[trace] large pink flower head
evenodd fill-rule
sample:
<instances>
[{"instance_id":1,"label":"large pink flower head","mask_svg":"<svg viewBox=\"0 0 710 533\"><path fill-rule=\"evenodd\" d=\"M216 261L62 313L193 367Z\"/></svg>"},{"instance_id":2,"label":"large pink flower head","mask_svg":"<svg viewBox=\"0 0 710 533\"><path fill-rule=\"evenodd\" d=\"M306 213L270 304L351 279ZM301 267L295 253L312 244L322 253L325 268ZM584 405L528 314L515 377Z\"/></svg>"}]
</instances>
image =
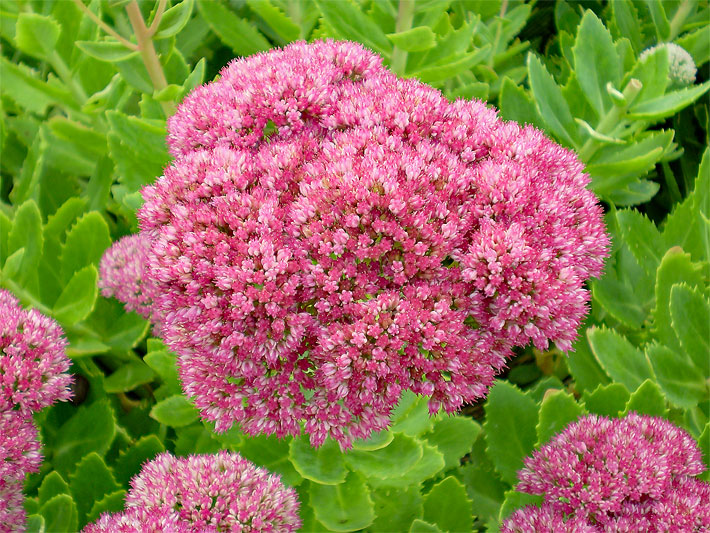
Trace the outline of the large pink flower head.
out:
<instances>
[{"instance_id":1,"label":"large pink flower head","mask_svg":"<svg viewBox=\"0 0 710 533\"><path fill-rule=\"evenodd\" d=\"M514 346L533 342L542 349L550 340L567 350L586 311L588 295L582 283L600 272L607 244L599 205L585 186L588 180L574 154L553 143L535 129L502 122L482 102L448 102L438 91L414 80L400 80L381 65L380 58L353 42L299 43L231 63L218 80L192 92L168 123L169 145L176 159L154 185L143 190L145 202L139 213L141 229L151 240L145 275L156 288L153 307L168 345L178 353L184 390L220 432L238 421L247 433L299 434L302 421L315 446L331 435L343 445L389 426L389 414L405 388L430 397L430 410L455 411L466 402L483 397Z\"/></svg>"},{"instance_id":2,"label":"large pink flower head","mask_svg":"<svg viewBox=\"0 0 710 533\"><path fill-rule=\"evenodd\" d=\"M61 327L53 320L34 309L24 310L17 299L8 292L0 289L0 411L17 409L25 413L39 410L59 400L64 402L72 396L70 388L72 377L67 372L71 364L65 353L66 342Z\"/></svg>"},{"instance_id":3,"label":"large pink flower head","mask_svg":"<svg viewBox=\"0 0 710 533\"><path fill-rule=\"evenodd\" d=\"M165 452L144 465L141 471L131 482L131 488L126 496L126 512L113 516L105 515L95 524L86 529L86 533L105 531L122 531L119 526L150 520L156 524L156 531L187 532L231 531L238 532L294 532L302 525L298 515L299 503L294 489L285 487L278 476L256 466L236 453L221 452L214 455L193 455L182 459Z\"/></svg>"},{"instance_id":4,"label":"large pink flower head","mask_svg":"<svg viewBox=\"0 0 710 533\"><path fill-rule=\"evenodd\" d=\"M569 426L525 461L525 468L519 472L517 490L545 496L542 510L527 508L509 519L509 531L516 531L515 524L524 523L525 517L548 516L551 521L573 518L594 527L593 531L613 531L686 532L710 530L710 485L693 477L705 471L698 446L689 434L664 419L632 413L622 419L610 419L593 415L582 418Z\"/></svg>"},{"instance_id":5,"label":"large pink flower head","mask_svg":"<svg viewBox=\"0 0 710 533\"><path fill-rule=\"evenodd\" d=\"M37 431L32 419L29 415L16 410L0 411L0 532L23 530L25 522L25 512L23 506L24 496L22 491L25 475L29 473L38 472L42 459Z\"/></svg>"}]
</instances>

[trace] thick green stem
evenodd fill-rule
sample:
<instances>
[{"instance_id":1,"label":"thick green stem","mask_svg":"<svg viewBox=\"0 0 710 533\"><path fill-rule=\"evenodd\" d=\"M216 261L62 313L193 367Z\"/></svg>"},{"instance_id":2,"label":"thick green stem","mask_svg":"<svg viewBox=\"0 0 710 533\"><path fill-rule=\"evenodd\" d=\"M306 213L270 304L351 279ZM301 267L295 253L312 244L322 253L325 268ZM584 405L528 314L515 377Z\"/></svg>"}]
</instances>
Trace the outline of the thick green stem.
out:
<instances>
[{"instance_id":1,"label":"thick green stem","mask_svg":"<svg viewBox=\"0 0 710 533\"><path fill-rule=\"evenodd\" d=\"M680 4L670 23L670 34L669 41L672 41L681 31L682 27L686 20L693 6L693 2L690 0L683 0Z\"/></svg>"},{"instance_id":2,"label":"thick green stem","mask_svg":"<svg viewBox=\"0 0 710 533\"><path fill-rule=\"evenodd\" d=\"M626 103L622 105L614 105L602 118L596 128L597 132L603 135L609 135L616 127L619 121L641 90L642 85L639 80L632 78L622 93ZM579 151L579 158L585 163L589 161L596 151L600 144L598 140L590 137L585 143Z\"/></svg>"},{"instance_id":3,"label":"thick green stem","mask_svg":"<svg viewBox=\"0 0 710 533\"><path fill-rule=\"evenodd\" d=\"M414 16L414 0L400 0L395 31L398 33L411 30ZM402 77L405 73L408 52L396 46L393 50L391 61L391 69L398 75Z\"/></svg>"},{"instance_id":4,"label":"thick green stem","mask_svg":"<svg viewBox=\"0 0 710 533\"><path fill-rule=\"evenodd\" d=\"M125 8L134 31L143 62L146 68L155 90L158 91L165 89L168 84L163 70L153 44L151 31L146 25L136 0L132 0ZM160 102L167 118L175 112L175 106L170 102Z\"/></svg>"}]
</instances>

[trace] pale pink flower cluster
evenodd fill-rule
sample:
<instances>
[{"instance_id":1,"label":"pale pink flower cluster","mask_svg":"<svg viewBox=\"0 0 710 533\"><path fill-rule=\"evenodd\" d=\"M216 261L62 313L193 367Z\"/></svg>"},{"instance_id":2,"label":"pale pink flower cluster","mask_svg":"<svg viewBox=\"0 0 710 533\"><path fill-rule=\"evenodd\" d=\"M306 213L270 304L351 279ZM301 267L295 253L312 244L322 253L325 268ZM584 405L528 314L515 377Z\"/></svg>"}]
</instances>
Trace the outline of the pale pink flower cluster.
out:
<instances>
[{"instance_id":1,"label":"pale pink flower cluster","mask_svg":"<svg viewBox=\"0 0 710 533\"><path fill-rule=\"evenodd\" d=\"M564 531L678 533L710 531L710 484L693 477L706 470L696 443L689 434L664 419L632 413L621 419L611 419L594 415L587 416L569 426L525 461L525 468L518 473L520 481L516 489L522 492L543 495L544 501L541 507L530 506L518 511L504 523L503 533L555 530ZM531 523L541 523L541 529L528 529Z\"/></svg>"},{"instance_id":2,"label":"pale pink flower cluster","mask_svg":"<svg viewBox=\"0 0 710 533\"><path fill-rule=\"evenodd\" d=\"M26 473L38 472L42 459L41 447L31 414L59 400L65 401L71 397L71 375L66 372L71 364L64 351L66 344L61 328L55 321L35 310L24 310L17 299L8 292L0 289L0 532L23 530L25 521L23 486Z\"/></svg>"},{"instance_id":3,"label":"pale pink flower cluster","mask_svg":"<svg viewBox=\"0 0 710 533\"><path fill-rule=\"evenodd\" d=\"M180 458L164 453L144 465L141 471L131 482L131 488L126 496L126 511L112 515L106 513L97 522L86 527L84 533L112 533L122 531L149 531L177 533L188 532L196 533L224 531L241 532L294 532L302 525L298 515L299 503L295 491L284 486L279 477L255 465L238 454L224 451L214 455L196 455Z\"/></svg>"},{"instance_id":4,"label":"pale pink flower cluster","mask_svg":"<svg viewBox=\"0 0 710 533\"><path fill-rule=\"evenodd\" d=\"M152 289L149 277L145 276L146 263L150 247L150 240L143 234L135 234L123 237L114 243L104 254L100 263L100 273L99 286L104 297L114 297L124 303L126 310L136 312L148 320L151 316L152 304Z\"/></svg>"},{"instance_id":5,"label":"pale pink flower cluster","mask_svg":"<svg viewBox=\"0 0 710 533\"><path fill-rule=\"evenodd\" d=\"M430 397L430 409L453 412L467 402L484 396L514 347L531 342L544 349L551 341L568 350L588 306L584 280L600 273L608 242L595 196L584 188L589 180L576 156L532 128L498 120L496 112L477 101L448 102L440 92L413 79L401 80L381 65L381 59L354 42L293 43L292 46L232 62L217 81L194 90L168 122L170 150L176 159L154 185L143 189L144 205L139 212L141 235L151 243L145 260L142 249L129 259L120 251L107 263L144 264L142 287L134 284L138 266L103 283L106 288L126 284L128 294L107 288L135 308L144 310L143 286L150 286L151 315L170 348L178 354L184 391L219 432L238 422L247 433L299 434L302 421L315 446L330 435L345 446L389 425L389 414L405 388Z\"/></svg>"}]
</instances>

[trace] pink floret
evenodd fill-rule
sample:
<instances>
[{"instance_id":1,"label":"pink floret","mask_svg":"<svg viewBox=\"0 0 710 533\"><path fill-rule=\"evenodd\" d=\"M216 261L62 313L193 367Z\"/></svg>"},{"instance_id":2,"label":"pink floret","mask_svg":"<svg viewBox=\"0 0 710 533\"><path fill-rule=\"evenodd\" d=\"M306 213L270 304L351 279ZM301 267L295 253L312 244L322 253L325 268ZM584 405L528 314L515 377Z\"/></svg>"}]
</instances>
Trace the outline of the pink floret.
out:
<instances>
[{"instance_id":1,"label":"pink floret","mask_svg":"<svg viewBox=\"0 0 710 533\"><path fill-rule=\"evenodd\" d=\"M144 204L139 213L141 232L150 242L142 280L153 288L150 314L170 348L178 354L184 391L220 432L238 422L246 433L297 435L303 422L314 446L331 436L345 446L389 425L389 416L404 389L430 397L430 410L456 411L465 403L483 397L515 347L532 343L569 350L589 303L584 281L600 274L608 243L596 197L584 188L589 180L576 156L532 128L499 121L494 110L477 101L448 102L440 92L413 79L401 80L382 66L380 58L355 43L325 41L311 44L299 43L231 63L218 80L193 91L169 121L169 144L175 160L153 186L143 189ZM121 285L118 276L104 286Z\"/></svg>"},{"instance_id":2,"label":"pink floret","mask_svg":"<svg viewBox=\"0 0 710 533\"><path fill-rule=\"evenodd\" d=\"M527 506L514 512L510 517L505 520L501 527L501 533L597 533L598 529L589 525L584 521L576 518L568 518L548 504L542 504L540 507L532 505Z\"/></svg>"},{"instance_id":3,"label":"pink floret","mask_svg":"<svg viewBox=\"0 0 710 533\"><path fill-rule=\"evenodd\" d=\"M87 525L81 532L86 533L190 533L194 531L190 526L182 522L176 513L169 511L158 511L139 508L131 508L126 511L112 514L105 513L94 523ZM211 533L217 529L204 529L204 533Z\"/></svg>"},{"instance_id":4,"label":"pink floret","mask_svg":"<svg viewBox=\"0 0 710 533\"><path fill-rule=\"evenodd\" d=\"M611 419L594 415L587 416L572 424L524 461L526 467L517 474L520 480L516 490L544 496L543 511L520 511L511 527L525 516L549 515L555 520L574 518L594 527L593 532L690 532L710 530L710 485L693 477L706 470L696 443L689 434L664 419L632 413L622 419Z\"/></svg>"},{"instance_id":5,"label":"pink floret","mask_svg":"<svg viewBox=\"0 0 710 533\"><path fill-rule=\"evenodd\" d=\"M0 411L17 409L25 413L41 410L57 401L67 401L72 395L70 387L73 378L67 372L71 363L65 353L66 342L61 327L53 320L34 309L24 310L16 298L6 291L0 290Z\"/></svg>"},{"instance_id":6,"label":"pink floret","mask_svg":"<svg viewBox=\"0 0 710 533\"><path fill-rule=\"evenodd\" d=\"M131 488L126 496L126 511L118 515L105 515L95 524L86 528L85 533L105 531L124 531L124 529L111 529L116 524L135 524L147 517L162 524L156 531L197 533L217 531L250 532L294 532L302 525L298 515L299 503L294 489L285 487L278 476L256 466L236 453L221 452L214 455L194 455L182 458L164 452L144 465L140 473L131 480Z\"/></svg>"}]
</instances>

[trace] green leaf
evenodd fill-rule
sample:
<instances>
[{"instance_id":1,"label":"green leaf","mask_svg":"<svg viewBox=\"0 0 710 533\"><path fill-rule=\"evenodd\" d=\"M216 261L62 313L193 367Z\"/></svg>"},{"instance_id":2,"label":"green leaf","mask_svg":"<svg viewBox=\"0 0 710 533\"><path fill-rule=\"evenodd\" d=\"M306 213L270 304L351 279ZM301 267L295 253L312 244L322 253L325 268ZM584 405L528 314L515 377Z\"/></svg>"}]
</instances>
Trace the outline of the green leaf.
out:
<instances>
[{"instance_id":1,"label":"green leaf","mask_svg":"<svg viewBox=\"0 0 710 533\"><path fill-rule=\"evenodd\" d=\"M27 533L42 533L46 532L46 529L44 517L38 514L32 514L27 517L26 530Z\"/></svg>"},{"instance_id":2,"label":"green leaf","mask_svg":"<svg viewBox=\"0 0 710 533\"><path fill-rule=\"evenodd\" d=\"M374 506L369 490L363 478L352 471L343 483L336 485L323 485L311 482L310 495L310 503L313 508L316 519L332 531L341 532L356 531L368 527L375 519Z\"/></svg>"},{"instance_id":3,"label":"green leaf","mask_svg":"<svg viewBox=\"0 0 710 533\"><path fill-rule=\"evenodd\" d=\"M632 393L622 417L632 411L640 414L663 417L667 415L666 401L659 387L654 381L647 378L639 387L636 391Z\"/></svg>"},{"instance_id":4,"label":"green leaf","mask_svg":"<svg viewBox=\"0 0 710 533\"><path fill-rule=\"evenodd\" d=\"M702 454L702 464L706 465L710 465L710 421L705 426L705 427L699 438L699 448ZM710 470L706 470L704 473L699 476L699 478L705 481L710 481Z\"/></svg>"},{"instance_id":5,"label":"green leaf","mask_svg":"<svg viewBox=\"0 0 710 533\"><path fill-rule=\"evenodd\" d=\"M637 12L631 0L617 0L610 4L614 21L620 35L629 38L635 52L640 53L643 47L643 40L641 30L642 25Z\"/></svg>"},{"instance_id":6,"label":"green leaf","mask_svg":"<svg viewBox=\"0 0 710 533\"><path fill-rule=\"evenodd\" d=\"M569 147L576 147L579 140L576 124L561 90L538 57L530 53L527 60L528 73L530 86L540 115L547 125L549 130Z\"/></svg>"},{"instance_id":7,"label":"green leaf","mask_svg":"<svg viewBox=\"0 0 710 533\"><path fill-rule=\"evenodd\" d=\"M193 454L215 453L222 449L221 443L216 440L217 436L203 425L199 423L185 427L176 430L177 438L175 442L174 454L187 456Z\"/></svg>"},{"instance_id":8,"label":"green leaf","mask_svg":"<svg viewBox=\"0 0 710 533\"><path fill-rule=\"evenodd\" d=\"M58 471L65 474L71 471L76 463L86 455L95 451L102 457L109 448L114 437L116 429L114 414L107 399L96 401L89 405L83 405L78 408L70 419L59 428L57 435L53 464Z\"/></svg>"},{"instance_id":9,"label":"green leaf","mask_svg":"<svg viewBox=\"0 0 710 533\"><path fill-rule=\"evenodd\" d=\"M153 39L158 40L174 36L178 33L185 27L191 16L194 5L194 0L184 0L164 12L159 24L158 30Z\"/></svg>"},{"instance_id":10,"label":"green leaf","mask_svg":"<svg viewBox=\"0 0 710 533\"><path fill-rule=\"evenodd\" d=\"M649 363L642 352L635 347L624 337L612 329L594 327L587 330L587 335L593 354L604 370L615 380L623 384L630 390L636 390L645 379L653 379L653 374Z\"/></svg>"},{"instance_id":11,"label":"green leaf","mask_svg":"<svg viewBox=\"0 0 710 533\"><path fill-rule=\"evenodd\" d=\"M134 361L120 367L105 379L104 387L107 393L112 393L125 392L133 390L140 385L151 382L155 379L155 375L151 368L141 361Z\"/></svg>"},{"instance_id":12,"label":"green leaf","mask_svg":"<svg viewBox=\"0 0 710 533\"><path fill-rule=\"evenodd\" d=\"M657 182L646 179L637 179L618 189L609 192L606 196L611 202L618 206L630 206L642 204L650 201L660 190L660 186Z\"/></svg>"},{"instance_id":13,"label":"green leaf","mask_svg":"<svg viewBox=\"0 0 710 533\"><path fill-rule=\"evenodd\" d=\"M440 530L453 532L472 531L472 518L471 503L461 482L453 476L449 476L434 486L424 498L423 505L424 512L423 517L426 521L436 525Z\"/></svg>"},{"instance_id":14,"label":"green leaf","mask_svg":"<svg viewBox=\"0 0 710 533\"><path fill-rule=\"evenodd\" d=\"M62 116L54 116L48 122L51 132L57 137L74 143L77 147L82 149L86 154L94 157L106 155L108 151L106 137L97 131L89 128L78 122L70 120Z\"/></svg>"},{"instance_id":15,"label":"green leaf","mask_svg":"<svg viewBox=\"0 0 710 533\"><path fill-rule=\"evenodd\" d=\"M24 253L19 260L19 270L17 276L18 281L23 284L29 279L31 275L36 273L42 255L44 239L43 239L41 214L34 200L28 200L18 207L14 216L12 228L8 236L8 254L11 255L20 249L24 248Z\"/></svg>"},{"instance_id":16,"label":"green leaf","mask_svg":"<svg viewBox=\"0 0 710 533\"><path fill-rule=\"evenodd\" d=\"M409 30L396 33L389 33L386 36L393 45L408 52L417 52L426 50L436 46L436 36L432 30L426 26L419 26Z\"/></svg>"},{"instance_id":17,"label":"green leaf","mask_svg":"<svg viewBox=\"0 0 710 533\"><path fill-rule=\"evenodd\" d=\"M447 469L459 465L462 457L471 451L474 442L481 431L481 427L471 419L459 416L445 418L436 423L430 432L424 436L430 444L435 446L443 454L445 461L445 466Z\"/></svg>"},{"instance_id":18,"label":"green leaf","mask_svg":"<svg viewBox=\"0 0 710 533\"><path fill-rule=\"evenodd\" d=\"M641 82L642 88L635 101L636 103L660 97L664 94L669 82L668 78L669 68L668 52L666 47L659 47L651 52L644 58L637 61L632 71L628 74L627 78L630 79L634 78Z\"/></svg>"},{"instance_id":19,"label":"green leaf","mask_svg":"<svg viewBox=\"0 0 710 533\"><path fill-rule=\"evenodd\" d=\"M91 523L95 522L104 513L112 513L119 512L124 510L125 490L118 490L106 495L100 500L94 503L89 513L87 513L86 522Z\"/></svg>"},{"instance_id":20,"label":"green leaf","mask_svg":"<svg viewBox=\"0 0 710 533\"><path fill-rule=\"evenodd\" d=\"M648 219L646 215L634 210L622 210L615 213L623 238L639 264L649 276L655 276L657 269L666 250L665 244L660 233L653 222Z\"/></svg>"},{"instance_id":21,"label":"green leaf","mask_svg":"<svg viewBox=\"0 0 710 533\"><path fill-rule=\"evenodd\" d=\"M84 521L87 514L96 502L102 499L105 495L120 489L120 488L109 469L102 458L94 452L92 452L80 461L75 471L70 477L70 483L71 491L77 504L80 521Z\"/></svg>"},{"instance_id":22,"label":"green leaf","mask_svg":"<svg viewBox=\"0 0 710 533\"><path fill-rule=\"evenodd\" d=\"M72 325L84 319L91 313L94 308L98 293L97 283L98 279L98 271L94 265L89 265L74 273L74 274L54 305L52 313L55 318L64 325Z\"/></svg>"},{"instance_id":23,"label":"green leaf","mask_svg":"<svg viewBox=\"0 0 710 533\"><path fill-rule=\"evenodd\" d=\"M418 486L411 486L403 489L387 488L377 489L371 493L376 517L369 530L375 533L388 533L398 531L407 531L414 520L421 516L423 511L421 494Z\"/></svg>"},{"instance_id":24,"label":"green leaf","mask_svg":"<svg viewBox=\"0 0 710 533\"><path fill-rule=\"evenodd\" d=\"M710 87L710 81L680 90L671 92L662 96L648 100L632 105L627 116L630 118L641 119L651 121L658 121L674 114L692 103L705 93Z\"/></svg>"},{"instance_id":25,"label":"green leaf","mask_svg":"<svg viewBox=\"0 0 710 533\"><path fill-rule=\"evenodd\" d=\"M285 44L298 39L301 33L300 27L296 24L269 0L247 0L247 4L251 10L258 14L281 39Z\"/></svg>"},{"instance_id":26,"label":"green leaf","mask_svg":"<svg viewBox=\"0 0 710 533\"><path fill-rule=\"evenodd\" d=\"M487 451L502 479L511 484L516 483L518 470L522 467L524 458L532 452L536 441L536 426L538 422L538 410L535 402L514 386L504 381L498 381L491 389L485 406L486 420L484 424L485 437L487 444Z\"/></svg>"},{"instance_id":27,"label":"green leaf","mask_svg":"<svg viewBox=\"0 0 710 533\"><path fill-rule=\"evenodd\" d=\"M642 140L638 140L627 147L609 146L602 147L588 163L586 170L592 177L592 183L590 188L600 195L606 195L632 182L639 176L644 174L655 166L668 149L673 139L674 131L663 131L650 134Z\"/></svg>"},{"instance_id":28,"label":"green leaf","mask_svg":"<svg viewBox=\"0 0 710 533\"><path fill-rule=\"evenodd\" d=\"M450 57L438 62L434 65L425 67L410 74L415 77L423 82L432 84L441 83L458 75L485 60L490 52L490 44L471 52Z\"/></svg>"},{"instance_id":29,"label":"green leaf","mask_svg":"<svg viewBox=\"0 0 710 533\"><path fill-rule=\"evenodd\" d=\"M163 382L172 390L176 393L180 393L180 386L176 364L176 358L174 354L164 350L150 351L143 359L148 366L159 375Z\"/></svg>"},{"instance_id":30,"label":"green leaf","mask_svg":"<svg viewBox=\"0 0 710 533\"><path fill-rule=\"evenodd\" d=\"M665 346L653 343L646 348L647 357L653 368L658 383L670 401L677 406L684 408L690 408L696 406L707 394L707 384L702 372L695 366L691 362L685 353L674 351ZM709 352L704 352L706 360Z\"/></svg>"},{"instance_id":31,"label":"green leaf","mask_svg":"<svg viewBox=\"0 0 710 533\"><path fill-rule=\"evenodd\" d=\"M606 88L607 83L611 83L613 87L619 88L621 73L620 62L611 35L593 11L587 9L582 18L573 50L575 70L579 84L592 107L600 117L613 105Z\"/></svg>"},{"instance_id":32,"label":"green leaf","mask_svg":"<svg viewBox=\"0 0 710 533\"><path fill-rule=\"evenodd\" d=\"M54 51L61 31L61 27L55 20L50 17L34 13L23 13L19 14L17 20L15 40L17 47L25 53L34 57L46 60L50 58Z\"/></svg>"},{"instance_id":33,"label":"green leaf","mask_svg":"<svg viewBox=\"0 0 710 533\"><path fill-rule=\"evenodd\" d=\"M70 495L71 493L69 486L60 474L56 471L52 471L43 479L38 491L38 499L40 507L55 496L61 494L66 494Z\"/></svg>"},{"instance_id":34,"label":"green leaf","mask_svg":"<svg viewBox=\"0 0 710 533\"><path fill-rule=\"evenodd\" d=\"M117 62L125 60L138 55L138 51L129 49L121 43L112 39L108 39L104 41L78 41L75 43L78 48L88 55L99 60L109 62Z\"/></svg>"},{"instance_id":35,"label":"green leaf","mask_svg":"<svg viewBox=\"0 0 710 533\"><path fill-rule=\"evenodd\" d=\"M468 494L473 503L473 513L479 518L487 521L498 517L500 508L504 500L504 495L508 485L504 483L492 472L485 469L479 465L470 463L462 468L462 478Z\"/></svg>"},{"instance_id":36,"label":"green leaf","mask_svg":"<svg viewBox=\"0 0 710 533\"><path fill-rule=\"evenodd\" d=\"M122 485L127 486L131 478L139 473L141 467L145 462L153 459L160 453L164 452L165 448L162 442L156 435L151 434L142 437L128 448L122 451L115 463L114 470L117 479Z\"/></svg>"},{"instance_id":37,"label":"green leaf","mask_svg":"<svg viewBox=\"0 0 710 533\"><path fill-rule=\"evenodd\" d=\"M638 299L629 285L614 278L608 269L604 276L599 280L592 281L592 292L595 302L599 303L607 312L617 320L634 329L640 329L647 315Z\"/></svg>"},{"instance_id":38,"label":"green leaf","mask_svg":"<svg viewBox=\"0 0 710 533\"><path fill-rule=\"evenodd\" d=\"M61 271L63 279L68 282L73 277L74 273L89 265L97 265L105 250L112 244L107 223L98 212L92 211L82 216L68 233L61 254Z\"/></svg>"},{"instance_id":39,"label":"green leaf","mask_svg":"<svg viewBox=\"0 0 710 533\"><path fill-rule=\"evenodd\" d=\"M180 427L188 425L198 418L199 413L184 395L174 395L155 404L151 410L150 416L162 424L174 427Z\"/></svg>"},{"instance_id":40,"label":"green leaf","mask_svg":"<svg viewBox=\"0 0 710 533\"><path fill-rule=\"evenodd\" d=\"M660 42L667 41L670 37L671 31L671 27L667 17L661 0L644 0L651 14L657 34L658 40Z\"/></svg>"},{"instance_id":41,"label":"green leaf","mask_svg":"<svg viewBox=\"0 0 710 533\"><path fill-rule=\"evenodd\" d=\"M391 487L404 488L417 485L424 481L433 477L445 468L445 463L443 454L435 447L423 441L422 453L421 457L407 472L400 476L393 477L382 479L375 477L368 478L368 482L371 486L376 487L387 488Z\"/></svg>"},{"instance_id":42,"label":"green leaf","mask_svg":"<svg viewBox=\"0 0 710 533\"><path fill-rule=\"evenodd\" d=\"M374 21L361 11L359 7L349 0L335 2L324 0L314 0L328 25L334 29L342 38L359 42L386 58L392 53L392 46L384 33Z\"/></svg>"},{"instance_id":43,"label":"green leaf","mask_svg":"<svg viewBox=\"0 0 710 533\"><path fill-rule=\"evenodd\" d=\"M441 533L441 531L438 527L423 520L419 519L415 519L412 523L408 533Z\"/></svg>"},{"instance_id":44,"label":"green leaf","mask_svg":"<svg viewBox=\"0 0 710 533\"><path fill-rule=\"evenodd\" d=\"M345 460L351 468L369 477L384 479L399 477L403 475L415 465L422 457L423 451L421 442L402 434L396 434L393 440L387 447L372 451L366 452L354 450L345 455Z\"/></svg>"},{"instance_id":45,"label":"green leaf","mask_svg":"<svg viewBox=\"0 0 710 533\"><path fill-rule=\"evenodd\" d=\"M0 79L2 79L2 92L10 97L21 107L31 112L43 115L49 106L58 105L75 108L71 92L60 84L50 84L38 78L35 72L23 65L15 65L3 56L0 60Z\"/></svg>"},{"instance_id":46,"label":"green leaf","mask_svg":"<svg viewBox=\"0 0 710 533\"><path fill-rule=\"evenodd\" d=\"M576 402L573 397L565 392L560 390L546 395L541 404L539 415L539 421L537 425L537 447L548 441L556 434L563 430L568 424L576 420L585 413L585 409Z\"/></svg>"},{"instance_id":47,"label":"green leaf","mask_svg":"<svg viewBox=\"0 0 710 533\"><path fill-rule=\"evenodd\" d=\"M673 327L682 347L695 365L700 371L700 375L710 376L710 301L701 292L692 289L685 284L671 286L670 301L670 313Z\"/></svg>"},{"instance_id":48,"label":"green leaf","mask_svg":"<svg viewBox=\"0 0 710 533\"><path fill-rule=\"evenodd\" d=\"M630 393L622 383L613 383L608 385L599 385L593 392L585 391L583 397L585 408L591 413L603 416L616 417L623 411L630 397Z\"/></svg>"},{"instance_id":49,"label":"green leaf","mask_svg":"<svg viewBox=\"0 0 710 533\"><path fill-rule=\"evenodd\" d=\"M389 431L396 432L400 432L413 437L422 434L430 428L432 423L429 413L427 398L418 396L409 391L403 392L397 405L393 411L391 417L392 426Z\"/></svg>"},{"instance_id":50,"label":"green leaf","mask_svg":"<svg viewBox=\"0 0 710 533\"><path fill-rule=\"evenodd\" d=\"M690 256L678 248L671 248L664 256L657 272L655 289L656 305L653 315L656 336L661 343L674 350L682 352L683 350L672 324L672 318L670 309L671 301L671 290L673 285L679 283L685 283L692 287L703 286L703 277L701 266L690 262Z\"/></svg>"},{"instance_id":51,"label":"green leaf","mask_svg":"<svg viewBox=\"0 0 710 533\"><path fill-rule=\"evenodd\" d=\"M291 486L296 486L303 482L303 479L293 466L289 459L289 442L285 439L279 439L274 436L257 435L246 439L238 447L238 451L245 457L256 464L281 475L284 482Z\"/></svg>"},{"instance_id":52,"label":"green leaf","mask_svg":"<svg viewBox=\"0 0 710 533\"><path fill-rule=\"evenodd\" d=\"M513 120L522 124L531 124L541 129L545 129L543 122L535 106L535 102L524 89L507 77L505 77L502 82L499 100L501 118L505 120Z\"/></svg>"},{"instance_id":53,"label":"green leaf","mask_svg":"<svg viewBox=\"0 0 710 533\"><path fill-rule=\"evenodd\" d=\"M271 49L270 44L261 34L248 23L236 15L224 4L210 0L198 0L200 13L220 39L238 55L245 56Z\"/></svg>"},{"instance_id":54,"label":"green leaf","mask_svg":"<svg viewBox=\"0 0 710 533\"><path fill-rule=\"evenodd\" d=\"M357 450L366 451L378 450L385 447L391 443L394 438L394 433L387 430L383 430L372 434L369 438L364 440L358 439L353 441L353 449Z\"/></svg>"},{"instance_id":55,"label":"green leaf","mask_svg":"<svg viewBox=\"0 0 710 533\"><path fill-rule=\"evenodd\" d=\"M294 467L299 473L303 477L321 484L334 485L344 482L347 474L347 470L339 446L331 439L327 439L323 445L318 448L311 447L308 437L304 436L296 437L290 442L289 457Z\"/></svg>"},{"instance_id":56,"label":"green leaf","mask_svg":"<svg viewBox=\"0 0 710 533\"><path fill-rule=\"evenodd\" d=\"M73 532L77 530L78 526L78 514L76 505L71 496L66 494L60 494L53 497L41 507L40 512L44 519L47 532Z\"/></svg>"},{"instance_id":57,"label":"green leaf","mask_svg":"<svg viewBox=\"0 0 710 533\"><path fill-rule=\"evenodd\" d=\"M46 154L48 146L47 135L45 127L41 127L34 139L23 163L21 171L17 179L10 194L10 198L15 205L19 205L29 199L39 202L39 198L44 174L46 169Z\"/></svg>"},{"instance_id":58,"label":"green leaf","mask_svg":"<svg viewBox=\"0 0 710 533\"><path fill-rule=\"evenodd\" d=\"M690 53L697 67L699 67L705 63L710 59L710 25L704 24L695 31L687 33L674 42Z\"/></svg>"},{"instance_id":59,"label":"green leaf","mask_svg":"<svg viewBox=\"0 0 710 533\"><path fill-rule=\"evenodd\" d=\"M523 493L514 490L510 490L505 493L504 501L500 509L499 519L501 522L516 510L527 505L539 505L542 501L542 496Z\"/></svg>"}]
</instances>

